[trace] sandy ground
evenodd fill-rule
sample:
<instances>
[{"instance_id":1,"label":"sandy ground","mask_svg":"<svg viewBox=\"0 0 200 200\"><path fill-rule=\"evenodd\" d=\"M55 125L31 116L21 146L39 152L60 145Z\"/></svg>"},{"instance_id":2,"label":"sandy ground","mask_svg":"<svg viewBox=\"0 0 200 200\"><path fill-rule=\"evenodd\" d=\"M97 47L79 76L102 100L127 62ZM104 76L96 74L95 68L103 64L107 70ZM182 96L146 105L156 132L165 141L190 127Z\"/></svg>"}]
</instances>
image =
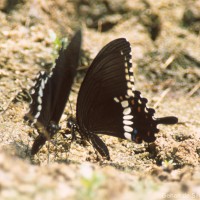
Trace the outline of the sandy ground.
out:
<instances>
[{"instance_id":1,"label":"sandy ground","mask_svg":"<svg viewBox=\"0 0 200 200\"><path fill-rule=\"evenodd\" d=\"M122 200L137 199L200 199L200 92L200 1L168 0L163 0L156 2L152 0L118 0L114 1L108 0L79 0L75 1L59 0L52 1L38 0L1 0L0 8L0 113L0 199L65 199L118 199ZM53 144L45 145L36 156L30 157L30 149L34 139L37 135L36 131L23 122L23 117L28 108L27 102L22 98L13 103L12 99L23 89L27 89L31 86L32 80L40 70L50 68L56 56L57 38L66 37L70 39L76 29L81 26L83 31L83 49L80 67L70 98L72 102L73 112L75 112L75 104L78 90L87 68L100 49L108 42L119 37L125 37L130 41L132 48L134 73L136 81L136 86L149 101L149 105L156 107L156 117L171 115L179 117L179 123L173 126L160 126L160 131L154 144L138 144L106 136L102 137L109 149L111 157L110 162L98 158L90 144L85 146L76 141L70 145L70 138L65 140L59 132ZM60 122L63 132L66 128L66 118L71 111L68 104Z\"/></svg>"}]
</instances>

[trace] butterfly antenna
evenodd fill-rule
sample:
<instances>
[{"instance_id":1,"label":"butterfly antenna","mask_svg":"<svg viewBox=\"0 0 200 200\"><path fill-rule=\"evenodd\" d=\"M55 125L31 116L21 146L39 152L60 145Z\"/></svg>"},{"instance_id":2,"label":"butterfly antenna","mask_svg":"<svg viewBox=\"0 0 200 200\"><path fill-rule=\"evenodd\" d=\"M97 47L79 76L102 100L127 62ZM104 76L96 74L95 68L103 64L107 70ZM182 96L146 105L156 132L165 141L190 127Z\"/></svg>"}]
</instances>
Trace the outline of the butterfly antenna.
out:
<instances>
[{"instance_id":1,"label":"butterfly antenna","mask_svg":"<svg viewBox=\"0 0 200 200\"><path fill-rule=\"evenodd\" d=\"M47 146L48 151L47 158L47 164L51 163L50 162L50 151L49 153L50 149L50 143L48 139L47 143L48 141Z\"/></svg>"},{"instance_id":2,"label":"butterfly antenna","mask_svg":"<svg viewBox=\"0 0 200 200\"><path fill-rule=\"evenodd\" d=\"M69 100L70 110L70 116L74 116L74 113L73 112L71 100Z\"/></svg>"},{"instance_id":3,"label":"butterfly antenna","mask_svg":"<svg viewBox=\"0 0 200 200\"><path fill-rule=\"evenodd\" d=\"M55 137L56 137L55 141L56 140L55 150L54 159L56 160L58 154L58 150L57 146L58 142L58 138L57 133Z\"/></svg>"}]
</instances>

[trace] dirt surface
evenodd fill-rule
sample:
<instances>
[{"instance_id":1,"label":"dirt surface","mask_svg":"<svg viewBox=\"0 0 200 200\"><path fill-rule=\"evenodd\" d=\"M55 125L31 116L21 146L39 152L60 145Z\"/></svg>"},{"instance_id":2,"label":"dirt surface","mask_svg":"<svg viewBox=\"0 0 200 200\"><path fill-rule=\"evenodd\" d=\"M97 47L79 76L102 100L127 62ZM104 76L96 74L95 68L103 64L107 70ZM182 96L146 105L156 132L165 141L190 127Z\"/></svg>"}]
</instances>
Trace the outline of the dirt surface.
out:
<instances>
[{"instance_id":1,"label":"dirt surface","mask_svg":"<svg viewBox=\"0 0 200 200\"><path fill-rule=\"evenodd\" d=\"M134 199L200 199L200 55L200 0L163 0L159 1L147 0L114 0L78 0L74 1L60 0L49 1L41 0L1 0L0 8L0 113L0 199L90 199L121 199L125 200ZM125 37L130 41L132 48L134 73L136 81L136 86L149 101L149 105L155 107L157 117L173 115L179 118L179 123L172 126L160 126L160 131L154 144L138 144L127 141L105 136L102 137L109 149L111 157L110 162L98 158L90 144L84 146L77 141L70 144L70 139L63 139L62 134L57 134L57 139L42 148L40 152L34 157L30 157L30 149L34 139L37 135L34 129L23 122L23 117L28 109L28 104L23 98L12 102L18 92L31 86L32 80L40 70L50 68L56 56L56 51L59 40L54 38L66 37L69 41L75 30L82 26L83 36L82 58L79 71L70 98L72 102L73 112L75 112L75 104L78 90L87 68L100 49L107 43L119 37ZM68 104L60 122L63 132L66 128L66 119L68 114L72 112Z\"/></svg>"}]
</instances>

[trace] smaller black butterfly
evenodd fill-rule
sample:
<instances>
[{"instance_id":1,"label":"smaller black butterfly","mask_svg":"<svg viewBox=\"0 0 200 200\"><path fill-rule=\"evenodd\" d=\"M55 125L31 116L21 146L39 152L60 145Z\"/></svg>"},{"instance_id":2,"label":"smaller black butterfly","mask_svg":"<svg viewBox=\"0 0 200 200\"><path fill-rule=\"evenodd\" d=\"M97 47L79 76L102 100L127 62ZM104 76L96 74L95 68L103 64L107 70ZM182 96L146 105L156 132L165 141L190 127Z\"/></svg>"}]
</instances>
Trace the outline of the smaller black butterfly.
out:
<instances>
[{"instance_id":1,"label":"smaller black butterfly","mask_svg":"<svg viewBox=\"0 0 200 200\"><path fill-rule=\"evenodd\" d=\"M140 92L134 89L134 79L132 65L132 60L130 43L123 38L119 38L107 44L98 54L92 63L87 72L80 89L78 96L76 111L76 120L71 116L68 120L68 127L72 129L72 135L76 131L78 131L82 137L91 142L93 146L103 157L110 158L108 149L104 142L96 134L103 134L133 141L140 144L142 141L149 142L153 142L156 140L155 133L158 133L157 124L174 124L178 122L178 118L171 116L173 117L154 118L155 110L147 107L147 99L142 97L141 96Z\"/></svg>"},{"instance_id":2,"label":"smaller black butterfly","mask_svg":"<svg viewBox=\"0 0 200 200\"><path fill-rule=\"evenodd\" d=\"M30 93L32 101L30 105L30 111L25 115L24 119L35 126L39 133L38 137L34 141L31 152L32 155L36 154L45 143L49 139L55 135L59 129L59 125L58 124L65 107L66 103L68 99L71 88L78 64L80 55L81 42L82 36L81 31L77 31L70 43L66 49L62 48L59 52L59 56L56 61L55 66L52 70L50 75L43 71L37 76L35 85L31 88Z\"/></svg>"}]
</instances>

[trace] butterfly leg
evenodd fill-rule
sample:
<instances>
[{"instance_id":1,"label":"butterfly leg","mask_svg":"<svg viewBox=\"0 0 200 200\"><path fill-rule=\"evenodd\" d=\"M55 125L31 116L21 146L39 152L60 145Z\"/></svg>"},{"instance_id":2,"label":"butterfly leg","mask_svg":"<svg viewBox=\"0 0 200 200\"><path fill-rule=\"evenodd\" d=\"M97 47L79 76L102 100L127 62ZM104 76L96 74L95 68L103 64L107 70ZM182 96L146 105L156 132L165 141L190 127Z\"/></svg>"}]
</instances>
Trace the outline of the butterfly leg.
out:
<instances>
[{"instance_id":1,"label":"butterfly leg","mask_svg":"<svg viewBox=\"0 0 200 200\"><path fill-rule=\"evenodd\" d=\"M76 133L75 135L76 128L75 130L73 126L71 129L72 130L66 130L64 134L63 132L62 134L65 139L70 139L66 136L70 134L71 136L71 140L70 138L71 142L72 142L76 140L77 140Z\"/></svg>"},{"instance_id":2,"label":"butterfly leg","mask_svg":"<svg viewBox=\"0 0 200 200\"><path fill-rule=\"evenodd\" d=\"M76 130L76 126L73 126L71 130L72 140L71 138L72 142L77 140L76 133L75 135Z\"/></svg>"}]
</instances>

